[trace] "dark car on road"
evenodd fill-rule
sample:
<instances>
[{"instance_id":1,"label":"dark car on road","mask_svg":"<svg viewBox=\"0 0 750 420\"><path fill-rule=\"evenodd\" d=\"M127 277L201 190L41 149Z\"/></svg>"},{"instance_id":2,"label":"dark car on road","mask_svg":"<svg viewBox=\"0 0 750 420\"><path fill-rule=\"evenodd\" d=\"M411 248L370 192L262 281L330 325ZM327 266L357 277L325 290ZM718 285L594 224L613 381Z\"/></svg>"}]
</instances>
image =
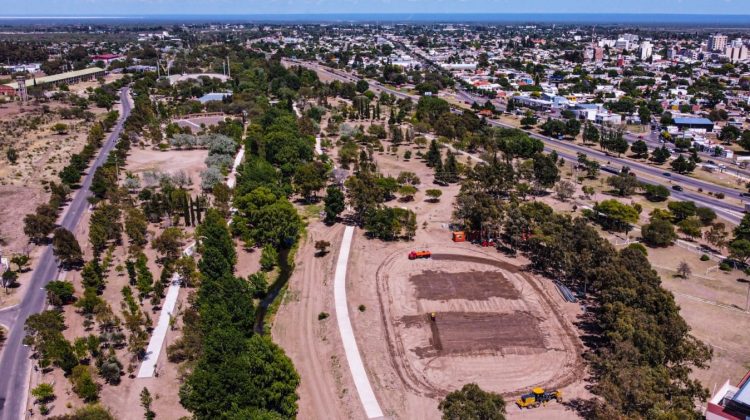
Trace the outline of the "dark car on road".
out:
<instances>
[{"instance_id":1,"label":"dark car on road","mask_svg":"<svg viewBox=\"0 0 750 420\"><path fill-rule=\"evenodd\" d=\"M679 185L675 185L671 187L673 188L672 189L676 191L681 191L679 192L683 191L683 187Z\"/></svg>"},{"instance_id":2,"label":"dark car on road","mask_svg":"<svg viewBox=\"0 0 750 420\"><path fill-rule=\"evenodd\" d=\"M671 177L671 173L667 172L662 173L662 175L666 177Z\"/></svg>"}]
</instances>

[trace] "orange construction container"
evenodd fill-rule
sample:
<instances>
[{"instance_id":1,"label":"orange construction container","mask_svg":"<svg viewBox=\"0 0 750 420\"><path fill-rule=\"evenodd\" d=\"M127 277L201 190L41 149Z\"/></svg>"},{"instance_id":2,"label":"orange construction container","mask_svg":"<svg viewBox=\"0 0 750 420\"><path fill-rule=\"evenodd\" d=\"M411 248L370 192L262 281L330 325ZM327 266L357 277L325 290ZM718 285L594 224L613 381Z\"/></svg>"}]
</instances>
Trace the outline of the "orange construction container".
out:
<instances>
[{"instance_id":1,"label":"orange construction container","mask_svg":"<svg viewBox=\"0 0 750 420\"><path fill-rule=\"evenodd\" d=\"M453 242L465 242L466 239L465 234L463 231L456 231L458 232L453 232Z\"/></svg>"}]
</instances>

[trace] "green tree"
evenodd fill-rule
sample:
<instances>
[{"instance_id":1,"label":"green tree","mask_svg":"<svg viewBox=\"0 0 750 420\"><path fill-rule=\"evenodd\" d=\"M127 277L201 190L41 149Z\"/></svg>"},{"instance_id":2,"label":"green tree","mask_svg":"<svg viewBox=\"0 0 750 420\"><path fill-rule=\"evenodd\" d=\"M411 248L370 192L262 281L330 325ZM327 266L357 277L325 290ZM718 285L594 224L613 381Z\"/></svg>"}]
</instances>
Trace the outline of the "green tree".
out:
<instances>
[{"instance_id":1,"label":"green tree","mask_svg":"<svg viewBox=\"0 0 750 420\"><path fill-rule=\"evenodd\" d=\"M505 420L505 400L498 394L482 390L477 384L471 383L463 386L461 390L457 390L450 393L440 402L438 407L442 414L442 419L447 420Z\"/></svg>"},{"instance_id":2,"label":"green tree","mask_svg":"<svg viewBox=\"0 0 750 420\"><path fill-rule=\"evenodd\" d=\"M671 162L671 166L674 171L680 174L684 174L692 172L695 169L696 165L692 158L688 159L681 155L678 158Z\"/></svg>"},{"instance_id":3,"label":"green tree","mask_svg":"<svg viewBox=\"0 0 750 420\"><path fill-rule=\"evenodd\" d=\"M740 224L735 228L733 232L736 239L743 239L750 240L750 214L745 214L740 222Z\"/></svg>"},{"instance_id":4,"label":"green tree","mask_svg":"<svg viewBox=\"0 0 750 420\"><path fill-rule=\"evenodd\" d=\"M46 404L54 400L55 398L54 388L52 384L46 383L40 383L39 385L31 390L31 394L39 404Z\"/></svg>"},{"instance_id":5,"label":"green tree","mask_svg":"<svg viewBox=\"0 0 750 420\"><path fill-rule=\"evenodd\" d=\"M161 255L165 261L175 261L181 256L185 235L181 228L177 227L168 227L163 231L161 235L156 238L152 241L151 246Z\"/></svg>"},{"instance_id":6,"label":"green tree","mask_svg":"<svg viewBox=\"0 0 750 420\"><path fill-rule=\"evenodd\" d=\"M72 413L50 418L52 420L116 420L115 418L108 409L98 404L89 404L82 407L76 408Z\"/></svg>"},{"instance_id":7,"label":"green tree","mask_svg":"<svg viewBox=\"0 0 750 420\"><path fill-rule=\"evenodd\" d=\"M568 119L565 123L565 134L575 139L581 131L581 122L576 119Z\"/></svg>"},{"instance_id":8,"label":"green tree","mask_svg":"<svg viewBox=\"0 0 750 420\"><path fill-rule=\"evenodd\" d=\"M56 217L53 215L37 213L33 214L29 214L24 217L24 232L31 242L38 244L46 240L49 234L54 230L56 222Z\"/></svg>"},{"instance_id":9,"label":"green tree","mask_svg":"<svg viewBox=\"0 0 750 420\"><path fill-rule=\"evenodd\" d=\"M439 201L439 200L442 195L442 191L438 189L429 189L425 191L426 196L429 197L430 201L435 202Z\"/></svg>"},{"instance_id":10,"label":"green tree","mask_svg":"<svg viewBox=\"0 0 750 420\"><path fill-rule=\"evenodd\" d=\"M594 144L599 143L600 135L598 128L589 121L587 121L584 127L583 135L583 139L585 143Z\"/></svg>"},{"instance_id":11,"label":"green tree","mask_svg":"<svg viewBox=\"0 0 750 420\"><path fill-rule=\"evenodd\" d=\"M435 167L442 164L442 156L439 149L437 142L434 138L430 143L429 148L425 156L426 162L427 162L427 166L431 167Z\"/></svg>"},{"instance_id":12,"label":"green tree","mask_svg":"<svg viewBox=\"0 0 750 420\"><path fill-rule=\"evenodd\" d=\"M630 148L637 158L641 159L647 157L648 155L648 148L646 143L642 140L637 140L632 144Z\"/></svg>"},{"instance_id":13,"label":"green tree","mask_svg":"<svg viewBox=\"0 0 750 420\"><path fill-rule=\"evenodd\" d=\"M541 153L534 156L533 161L533 168L534 180L539 187L544 188L552 188L559 179L559 171L555 160L549 155L541 154Z\"/></svg>"},{"instance_id":14,"label":"green tree","mask_svg":"<svg viewBox=\"0 0 750 420\"><path fill-rule=\"evenodd\" d=\"M641 185L634 173L628 171L624 171L619 174L607 178L607 183L615 189L617 195L624 197L632 195Z\"/></svg>"},{"instance_id":15,"label":"green tree","mask_svg":"<svg viewBox=\"0 0 750 420\"><path fill-rule=\"evenodd\" d=\"M656 247L663 247L670 246L677 238L673 224L667 220L657 218L642 227L642 236L646 244Z\"/></svg>"},{"instance_id":16,"label":"green tree","mask_svg":"<svg viewBox=\"0 0 750 420\"><path fill-rule=\"evenodd\" d=\"M140 250L147 244L147 238L146 240L148 222L143 211L137 208L132 208L127 211L125 219L124 227L131 244L131 250Z\"/></svg>"},{"instance_id":17,"label":"green tree","mask_svg":"<svg viewBox=\"0 0 750 420\"><path fill-rule=\"evenodd\" d=\"M310 162L297 167L294 177L294 183L297 190L304 198L308 203L316 196L317 192L325 186L326 174L325 166L319 162Z\"/></svg>"},{"instance_id":18,"label":"green tree","mask_svg":"<svg viewBox=\"0 0 750 420\"><path fill-rule=\"evenodd\" d=\"M674 202L668 202L668 210L672 213L673 217L675 223L678 223L687 218L696 215L697 208L694 202L690 201L678 201Z\"/></svg>"},{"instance_id":19,"label":"green tree","mask_svg":"<svg viewBox=\"0 0 750 420\"><path fill-rule=\"evenodd\" d=\"M152 420L156 417L156 413L150 408L153 402L153 398L149 392L148 388L144 387L140 394L140 403L144 410L144 418L147 420Z\"/></svg>"},{"instance_id":20,"label":"green tree","mask_svg":"<svg viewBox=\"0 0 750 420\"><path fill-rule=\"evenodd\" d=\"M536 125L538 121L537 119L531 111L527 111L524 116L520 121L521 124L524 129L529 129L535 125Z\"/></svg>"},{"instance_id":21,"label":"green tree","mask_svg":"<svg viewBox=\"0 0 750 420\"><path fill-rule=\"evenodd\" d=\"M63 267L72 267L81 265L83 262L83 254L79 244L72 232L64 228L60 227L55 229L52 242L53 249L53 253L59 260Z\"/></svg>"},{"instance_id":22,"label":"green tree","mask_svg":"<svg viewBox=\"0 0 750 420\"><path fill-rule=\"evenodd\" d=\"M263 247L260 260L260 265L262 270L267 271L271 271L274 267L278 265L279 261L279 257L278 252L274 246L267 245Z\"/></svg>"},{"instance_id":23,"label":"green tree","mask_svg":"<svg viewBox=\"0 0 750 420\"><path fill-rule=\"evenodd\" d=\"M736 239L729 244L730 257L741 262L746 263L750 258L750 241L745 239Z\"/></svg>"},{"instance_id":24,"label":"green tree","mask_svg":"<svg viewBox=\"0 0 750 420\"><path fill-rule=\"evenodd\" d=\"M6 156L11 165L15 165L17 162L18 157L18 153L16 149L12 146L11 145L6 152Z\"/></svg>"},{"instance_id":25,"label":"green tree","mask_svg":"<svg viewBox=\"0 0 750 420\"><path fill-rule=\"evenodd\" d=\"M51 127L52 131L59 135L62 135L67 134L69 127L67 124L61 123L56 123Z\"/></svg>"},{"instance_id":26,"label":"green tree","mask_svg":"<svg viewBox=\"0 0 750 420\"><path fill-rule=\"evenodd\" d=\"M638 211L632 206L625 204L613 199L609 199L595 204L594 211L600 224L607 229L624 232L629 231L631 227L638 219Z\"/></svg>"},{"instance_id":27,"label":"green tree","mask_svg":"<svg viewBox=\"0 0 750 420\"><path fill-rule=\"evenodd\" d=\"M725 224L723 223L717 223L712 225L704 234L704 239L710 244L719 248L723 248L726 244L726 239L728 235Z\"/></svg>"},{"instance_id":28,"label":"green tree","mask_svg":"<svg viewBox=\"0 0 750 420\"><path fill-rule=\"evenodd\" d=\"M652 153L652 157L653 161L659 164L663 164L664 163L668 160L671 155L671 154L668 149L664 146L660 147L662 148L657 148L653 149Z\"/></svg>"},{"instance_id":29,"label":"green tree","mask_svg":"<svg viewBox=\"0 0 750 420\"><path fill-rule=\"evenodd\" d=\"M701 237L702 233L701 229L703 225L700 219L694 215L683 220L678 224L679 230L687 236L691 238L696 238Z\"/></svg>"},{"instance_id":30,"label":"green tree","mask_svg":"<svg viewBox=\"0 0 750 420\"><path fill-rule=\"evenodd\" d=\"M346 205L345 202L345 197L339 186L332 185L327 188L324 203L324 211L326 215L325 218L326 223L333 223L336 219L344 210Z\"/></svg>"},{"instance_id":31,"label":"green tree","mask_svg":"<svg viewBox=\"0 0 750 420\"><path fill-rule=\"evenodd\" d=\"M446 182L453 183L458 182L459 178L459 170L457 161L455 155L449 149L446 154L446 158L442 168L441 175L441 179Z\"/></svg>"},{"instance_id":32,"label":"green tree","mask_svg":"<svg viewBox=\"0 0 750 420\"><path fill-rule=\"evenodd\" d=\"M85 401L88 402L96 401L99 396L99 388L92 376L90 367L85 365L78 365L72 369L70 380L74 392Z\"/></svg>"},{"instance_id":33,"label":"green tree","mask_svg":"<svg viewBox=\"0 0 750 420\"><path fill-rule=\"evenodd\" d=\"M706 207L698 207L696 210L696 215L700 220L703 226L708 226L712 224L716 220L717 216L715 212L711 209Z\"/></svg>"},{"instance_id":34,"label":"green tree","mask_svg":"<svg viewBox=\"0 0 750 420\"><path fill-rule=\"evenodd\" d=\"M75 301L74 288L73 284L71 282L63 281L50 281L45 287L47 294L47 298L51 305L58 307L71 303Z\"/></svg>"},{"instance_id":35,"label":"green tree","mask_svg":"<svg viewBox=\"0 0 750 420\"><path fill-rule=\"evenodd\" d=\"M644 189L646 198L650 201L655 202L661 202L667 200L671 194L668 188L662 185L642 184L642 188Z\"/></svg>"},{"instance_id":36,"label":"green tree","mask_svg":"<svg viewBox=\"0 0 750 420\"><path fill-rule=\"evenodd\" d=\"M733 125L728 124L723 127L718 138L727 144L730 144L738 139L742 133L741 133L740 129Z\"/></svg>"}]
</instances>

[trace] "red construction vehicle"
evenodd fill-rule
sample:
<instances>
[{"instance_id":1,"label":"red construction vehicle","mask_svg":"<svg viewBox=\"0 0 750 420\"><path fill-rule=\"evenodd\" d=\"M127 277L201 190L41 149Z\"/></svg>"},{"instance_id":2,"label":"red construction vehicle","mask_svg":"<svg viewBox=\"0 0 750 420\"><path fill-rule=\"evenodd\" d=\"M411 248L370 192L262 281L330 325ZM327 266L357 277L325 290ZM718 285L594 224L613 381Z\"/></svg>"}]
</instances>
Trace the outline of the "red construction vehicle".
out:
<instances>
[{"instance_id":1,"label":"red construction vehicle","mask_svg":"<svg viewBox=\"0 0 750 420\"><path fill-rule=\"evenodd\" d=\"M424 259L431 258L431 252L427 250L422 250L418 251L411 251L408 255L409 260Z\"/></svg>"}]
</instances>

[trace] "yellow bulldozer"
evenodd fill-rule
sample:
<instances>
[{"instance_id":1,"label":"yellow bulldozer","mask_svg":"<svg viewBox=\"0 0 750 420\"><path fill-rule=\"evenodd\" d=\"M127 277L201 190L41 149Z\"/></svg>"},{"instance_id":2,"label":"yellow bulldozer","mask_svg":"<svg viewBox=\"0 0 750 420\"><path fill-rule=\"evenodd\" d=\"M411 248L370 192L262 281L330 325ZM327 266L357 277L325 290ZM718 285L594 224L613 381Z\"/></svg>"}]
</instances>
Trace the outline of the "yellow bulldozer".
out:
<instances>
[{"instance_id":1,"label":"yellow bulldozer","mask_svg":"<svg viewBox=\"0 0 750 420\"><path fill-rule=\"evenodd\" d=\"M562 402L562 395L561 391L557 390L549 392L545 392L544 389L538 387L533 389L530 393L522 395L516 402L519 408L535 408L544 405L546 406L547 402L554 400L559 403Z\"/></svg>"}]
</instances>

